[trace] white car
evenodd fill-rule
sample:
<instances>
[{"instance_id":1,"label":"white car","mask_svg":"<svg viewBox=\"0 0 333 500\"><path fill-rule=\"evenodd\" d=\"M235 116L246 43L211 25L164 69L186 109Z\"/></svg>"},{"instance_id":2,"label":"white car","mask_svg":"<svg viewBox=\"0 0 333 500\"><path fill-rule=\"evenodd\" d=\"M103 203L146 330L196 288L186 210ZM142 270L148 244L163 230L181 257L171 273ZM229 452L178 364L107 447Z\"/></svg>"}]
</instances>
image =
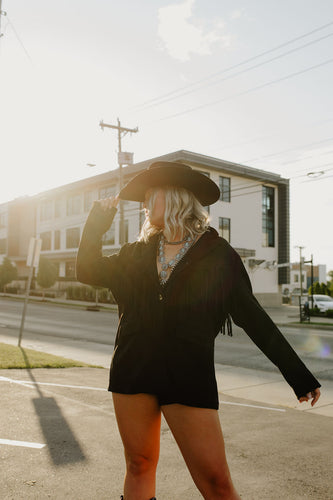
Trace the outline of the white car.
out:
<instances>
[{"instance_id":1,"label":"white car","mask_svg":"<svg viewBox=\"0 0 333 500\"><path fill-rule=\"evenodd\" d=\"M327 295L315 294L313 296L313 307L318 307L319 311L321 312L325 312L330 309L331 310L333 310L333 298ZM309 296L308 303L309 301L309 305L311 308L311 296Z\"/></svg>"}]
</instances>

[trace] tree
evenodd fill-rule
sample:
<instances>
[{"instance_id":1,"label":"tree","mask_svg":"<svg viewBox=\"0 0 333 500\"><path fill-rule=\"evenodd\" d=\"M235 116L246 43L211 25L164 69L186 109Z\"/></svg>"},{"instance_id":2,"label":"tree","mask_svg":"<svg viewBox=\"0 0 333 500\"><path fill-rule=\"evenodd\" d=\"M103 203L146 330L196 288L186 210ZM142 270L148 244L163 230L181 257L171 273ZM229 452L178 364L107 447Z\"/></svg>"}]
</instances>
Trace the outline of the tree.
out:
<instances>
[{"instance_id":1,"label":"tree","mask_svg":"<svg viewBox=\"0 0 333 500\"><path fill-rule=\"evenodd\" d=\"M57 268L54 264L45 258L41 256L39 263L38 271L36 280L39 286L43 287L43 299L45 295L45 289L53 286L56 281L58 273Z\"/></svg>"},{"instance_id":2,"label":"tree","mask_svg":"<svg viewBox=\"0 0 333 500\"><path fill-rule=\"evenodd\" d=\"M0 266L0 291L4 291L4 289L5 285L17 278L17 269L15 265L13 265L8 257L4 257L2 264Z\"/></svg>"}]
</instances>

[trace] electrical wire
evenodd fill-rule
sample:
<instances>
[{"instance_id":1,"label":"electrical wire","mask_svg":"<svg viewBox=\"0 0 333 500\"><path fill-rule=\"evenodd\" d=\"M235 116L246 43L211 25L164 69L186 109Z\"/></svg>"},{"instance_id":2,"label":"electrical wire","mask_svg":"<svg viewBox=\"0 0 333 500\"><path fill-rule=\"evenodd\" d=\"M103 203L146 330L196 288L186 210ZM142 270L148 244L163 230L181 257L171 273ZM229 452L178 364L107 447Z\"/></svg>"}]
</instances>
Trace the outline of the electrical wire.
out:
<instances>
[{"instance_id":1,"label":"electrical wire","mask_svg":"<svg viewBox=\"0 0 333 500\"><path fill-rule=\"evenodd\" d=\"M137 109L148 105L152 103L168 97L182 91L210 80L226 72L236 68L253 61L261 57L293 43L304 38L333 25L333 21L330 22L319 27L304 34L287 41L263 52L247 59L236 64L221 70L211 75L191 84L182 87L174 90L155 98L146 101L140 105L135 106L135 107L131 109Z\"/></svg>"},{"instance_id":2,"label":"electrical wire","mask_svg":"<svg viewBox=\"0 0 333 500\"><path fill-rule=\"evenodd\" d=\"M274 80L265 83L251 88L233 95L220 99L209 102L201 105L186 109L186 110L170 115L164 117L153 121L152 123L168 120L177 117L184 115L197 110L224 102L262 89L269 86L295 77L318 68L324 66L333 62L333 58L330 59L304 69Z\"/></svg>"},{"instance_id":3,"label":"electrical wire","mask_svg":"<svg viewBox=\"0 0 333 500\"><path fill-rule=\"evenodd\" d=\"M198 87L198 88L185 91L176 96L172 96L162 99L158 102L153 103L140 108L140 112L155 106L163 104L172 100L177 99L184 96L205 88L213 86L230 79L262 66L269 63L284 57L311 45L325 39L333 36L333 33L329 33L329 34L312 41L308 42L300 47L297 47L286 52L269 59L269 60L258 63L248 68L242 70L218 80Z\"/></svg>"},{"instance_id":4,"label":"electrical wire","mask_svg":"<svg viewBox=\"0 0 333 500\"><path fill-rule=\"evenodd\" d=\"M32 59L24 45L17 32L7 13L7 18L8 22L12 29L18 41L23 49L31 64L33 65L33 63Z\"/></svg>"}]
</instances>

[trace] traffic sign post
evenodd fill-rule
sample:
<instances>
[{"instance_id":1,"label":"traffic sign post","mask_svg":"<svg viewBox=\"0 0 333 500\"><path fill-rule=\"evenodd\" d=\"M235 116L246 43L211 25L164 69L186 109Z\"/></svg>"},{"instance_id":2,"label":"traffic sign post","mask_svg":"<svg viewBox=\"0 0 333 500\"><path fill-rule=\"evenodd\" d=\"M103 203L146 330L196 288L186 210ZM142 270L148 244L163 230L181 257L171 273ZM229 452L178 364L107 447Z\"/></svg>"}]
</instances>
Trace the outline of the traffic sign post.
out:
<instances>
[{"instance_id":1,"label":"traffic sign post","mask_svg":"<svg viewBox=\"0 0 333 500\"><path fill-rule=\"evenodd\" d=\"M32 279L35 266L38 267L42 241L43 240L31 237L30 240L28 250L28 254L26 263L29 268L29 272L27 284L24 304L22 314L21 323L18 342L18 346L20 347L23 333L25 319L27 306L31 284Z\"/></svg>"}]
</instances>

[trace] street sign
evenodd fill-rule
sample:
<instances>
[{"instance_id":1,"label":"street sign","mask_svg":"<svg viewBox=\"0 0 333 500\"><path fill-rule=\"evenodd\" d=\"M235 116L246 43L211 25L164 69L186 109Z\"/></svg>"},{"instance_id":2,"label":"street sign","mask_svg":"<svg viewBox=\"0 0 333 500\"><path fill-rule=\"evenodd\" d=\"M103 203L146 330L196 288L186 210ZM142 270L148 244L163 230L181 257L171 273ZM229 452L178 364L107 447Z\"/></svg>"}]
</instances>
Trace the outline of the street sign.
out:
<instances>
[{"instance_id":1,"label":"street sign","mask_svg":"<svg viewBox=\"0 0 333 500\"><path fill-rule=\"evenodd\" d=\"M39 260L42 243L42 240L37 238L31 237L29 243L27 259L26 263L28 267L38 267Z\"/></svg>"},{"instance_id":2,"label":"street sign","mask_svg":"<svg viewBox=\"0 0 333 500\"><path fill-rule=\"evenodd\" d=\"M121 165L129 165L133 164L133 157L134 153L128 152L119 152L118 155L118 163Z\"/></svg>"}]
</instances>

